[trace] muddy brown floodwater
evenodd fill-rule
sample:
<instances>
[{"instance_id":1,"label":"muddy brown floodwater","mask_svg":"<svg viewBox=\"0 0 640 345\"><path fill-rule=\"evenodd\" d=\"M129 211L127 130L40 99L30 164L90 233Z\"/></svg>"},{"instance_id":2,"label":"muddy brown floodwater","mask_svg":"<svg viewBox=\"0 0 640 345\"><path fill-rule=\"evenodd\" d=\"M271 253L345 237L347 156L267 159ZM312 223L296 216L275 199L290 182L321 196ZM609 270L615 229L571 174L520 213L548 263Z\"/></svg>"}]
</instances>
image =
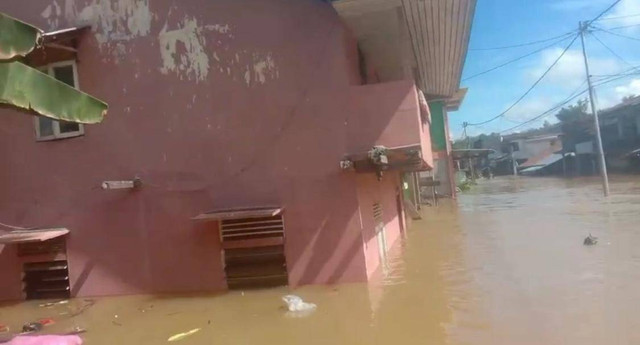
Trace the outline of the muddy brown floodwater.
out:
<instances>
[{"instance_id":1,"label":"muddy brown floodwater","mask_svg":"<svg viewBox=\"0 0 640 345\"><path fill-rule=\"evenodd\" d=\"M74 327L86 327L85 344L164 344L171 335L199 328L198 332L176 342L183 344L560 344L640 344L640 177L613 177L611 198L603 200L598 179L503 178L482 182L471 191L462 195L457 204L449 203L423 210L424 219L413 224L406 241L394 251L387 276L368 284L300 288L292 292L318 305L317 311L306 317L293 317L282 310L281 296L290 292L286 288L256 291L237 292L208 296L137 296L102 298L92 301L80 299L49 307L38 306L43 302L11 304L0 307L0 322L16 330L25 322L52 317L57 323L46 327L45 332L63 332ZM598 246L586 247L581 242L589 233L600 238Z\"/></svg>"}]
</instances>

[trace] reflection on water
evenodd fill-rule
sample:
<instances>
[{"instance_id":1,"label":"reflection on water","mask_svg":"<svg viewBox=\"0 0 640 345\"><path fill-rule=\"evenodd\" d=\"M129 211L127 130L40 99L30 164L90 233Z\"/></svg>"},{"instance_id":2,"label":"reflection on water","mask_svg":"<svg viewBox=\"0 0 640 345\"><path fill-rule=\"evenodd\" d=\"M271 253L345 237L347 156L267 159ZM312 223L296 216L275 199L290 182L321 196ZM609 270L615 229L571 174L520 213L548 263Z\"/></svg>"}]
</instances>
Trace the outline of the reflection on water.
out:
<instances>
[{"instance_id":1,"label":"reflection on water","mask_svg":"<svg viewBox=\"0 0 640 345\"><path fill-rule=\"evenodd\" d=\"M574 344L640 344L640 182L640 178L619 178L612 183L613 196L603 201L598 179L548 179L506 178L485 181L461 197L457 204L447 203L423 210L424 220L414 223L406 241L392 252L387 275L367 284L300 288L294 292L319 307L312 315L302 318L288 317L279 298L290 292L286 288L258 291L235 292L212 296L140 296L100 298L93 305L82 299L50 307L41 307L37 301L0 307L0 323L17 330L24 322L53 317L57 324L45 327L45 332L64 332L74 327L86 327L86 344L164 344L170 336L197 328L202 330L178 342L185 344ZM599 245L584 247L581 241L590 233L600 238Z\"/></svg>"}]
</instances>

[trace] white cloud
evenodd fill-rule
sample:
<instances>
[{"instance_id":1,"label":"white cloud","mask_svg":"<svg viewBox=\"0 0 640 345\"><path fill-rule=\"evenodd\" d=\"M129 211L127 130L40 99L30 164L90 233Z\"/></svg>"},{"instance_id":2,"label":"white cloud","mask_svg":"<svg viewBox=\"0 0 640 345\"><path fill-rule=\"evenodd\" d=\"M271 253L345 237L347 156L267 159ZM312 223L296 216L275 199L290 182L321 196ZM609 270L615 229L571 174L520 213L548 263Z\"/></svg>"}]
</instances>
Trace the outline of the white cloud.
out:
<instances>
[{"instance_id":1,"label":"white cloud","mask_svg":"<svg viewBox=\"0 0 640 345\"><path fill-rule=\"evenodd\" d=\"M640 0L623 0L613 8L598 21L595 25L605 28L610 28L638 24L638 17L629 15L640 14ZM576 13L577 11L579 15L587 15L582 19L586 20L590 19L589 15L594 16L609 7L613 0L555 0L550 3L549 7L554 10L558 11ZM634 26L620 30L622 32L640 32L640 27Z\"/></svg>"},{"instance_id":2,"label":"white cloud","mask_svg":"<svg viewBox=\"0 0 640 345\"><path fill-rule=\"evenodd\" d=\"M640 79L633 79L630 81L625 85L621 85L614 88L615 92L620 99L627 96L636 95L640 95Z\"/></svg>"},{"instance_id":3,"label":"white cloud","mask_svg":"<svg viewBox=\"0 0 640 345\"><path fill-rule=\"evenodd\" d=\"M546 87L550 84L561 89L575 89L586 80L586 76L583 56L580 50L574 49L567 52L547 75L544 80ZM614 58L608 58L590 57L589 62L591 75L606 75L615 74L625 70L625 66L619 61ZM563 49L558 47L543 51L540 58L534 67L529 69L525 74L528 80L533 81L540 77L544 72L557 58L562 53Z\"/></svg>"},{"instance_id":4,"label":"white cloud","mask_svg":"<svg viewBox=\"0 0 640 345\"><path fill-rule=\"evenodd\" d=\"M508 112L504 115L507 120L515 121L517 123L528 120L542 113L555 105L559 101L545 96L540 96L536 97L532 97L531 99L526 99L521 102ZM505 108L509 106L508 104Z\"/></svg>"},{"instance_id":5,"label":"white cloud","mask_svg":"<svg viewBox=\"0 0 640 345\"><path fill-rule=\"evenodd\" d=\"M623 0L615 6L597 25L607 28L622 26L637 25L639 17L632 15L640 14L640 0ZM629 32L640 31L640 27L636 26L632 26L622 30L622 32L626 31Z\"/></svg>"},{"instance_id":6,"label":"white cloud","mask_svg":"<svg viewBox=\"0 0 640 345\"><path fill-rule=\"evenodd\" d=\"M602 4L604 4L602 0L591 1L583 0L558 0L551 3L550 6L553 10L567 11L590 10L596 8Z\"/></svg>"},{"instance_id":7,"label":"white cloud","mask_svg":"<svg viewBox=\"0 0 640 345\"><path fill-rule=\"evenodd\" d=\"M564 55L536 88L521 102L505 114L505 119L510 121L523 122L541 114L562 102L571 94L573 95L587 88L583 56L581 51L577 48L568 51ZM640 80L626 84L608 84L598 87L598 108L604 108L617 104L623 96L635 93L640 94ZM558 57L562 52L563 48L550 48L542 53L532 67L522 71L526 86L530 85L541 76L544 72ZM628 69L628 67L615 58L607 58L596 56L592 56L589 61L592 75L612 75ZM546 120L552 123L556 121L555 115L558 111L554 111L523 127L524 129L538 127ZM587 98L586 93L572 100L570 104L577 102L581 98ZM504 110L512 104L504 104ZM505 123L503 127L508 127Z\"/></svg>"}]
</instances>

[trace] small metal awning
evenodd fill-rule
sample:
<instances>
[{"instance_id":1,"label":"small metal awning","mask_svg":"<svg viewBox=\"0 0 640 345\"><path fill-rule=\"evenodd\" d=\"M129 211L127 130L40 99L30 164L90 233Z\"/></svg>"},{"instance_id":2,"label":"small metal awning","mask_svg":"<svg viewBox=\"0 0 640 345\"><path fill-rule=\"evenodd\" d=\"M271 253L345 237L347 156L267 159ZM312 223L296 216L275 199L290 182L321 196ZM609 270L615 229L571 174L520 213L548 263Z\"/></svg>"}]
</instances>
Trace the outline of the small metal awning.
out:
<instances>
[{"instance_id":1,"label":"small metal awning","mask_svg":"<svg viewBox=\"0 0 640 345\"><path fill-rule=\"evenodd\" d=\"M452 150L452 158L455 160L466 159L471 158L486 157L491 154L496 152L492 149L459 149L457 150Z\"/></svg>"},{"instance_id":2,"label":"small metal awning","mask_svg":"<svg viewBox=\"0 0 640 345\"><path fill-rule=\"evenodd\" d=\"M69 233L69 230L65 228L51 228L47 229L19 230L12 231L5 233L0 233L0 244L16 244L34 242L41 242L62 236L63 236Z\"/></svg>"},{"instance_id":3,"label":"small metal awning","mask_svg":"<svg viewBox=\"0 0 640 345\"><path fill-rule=\"evenodd\" d=\"M57 43L58 42L66 41L80 37L80 36L91 27L87 26L84 26L82 27L73 27L55 31L47 32L42 35L43 44Z\"/></svg>"},{"instance_id":4,"label":"small metal awning","mask_svg":"<svg viewBox=\"0 0 640 345\"><path fill-rule=\"evenodd\" d=\"M42 66L53 63L72 60L77 60L77 50L81 36L90 28L88 27L74 27L66 29L44 33L41 41L37 47L30 53L26 56L26 60L30 66Z\"/></svg>"},{"instance_id":5,"label":"small metal awning","mask_svg":"<svg viewBox=\"0 0 640 345\"><path fill-rule=\"evenodd\" d=\"M633 150L625 154L624 156L628 158L636 158L640 157L640 148Z\"/></svg>"},{"instance_id":6,"label":"small metal awning","mask_svg":"<svg viewBox=\"0 0 640 345\"><path fill-rule=\"evenodd\" d=\"M520 167L525 168L519 171L523 174L533 173L545 168L563 159L563 155L558 153L552 153L536 162L535 164L525 164Z\"/></svg>"},{"instance_id":7,"label":"small metal awning","mask_svg":"<svg viewBox=\"0 0 640 345\"><path fill-rule=\"evenodd\" d=\"M232 209L214 210L200 214L192 218L194 220L224 220L231 219L252 218L273 217L282 214L284 209L280 207L256 207L252 208L244 208Z\"/></svg>"},{"instance_id":8,"label":"small metal awning","mask_svg":"<svg viewBox=\"0 0 640 345\"><path fill-rule=\"evenodd\" d=\"M356 172L363 173L373 172L383 170L397 170L410 172L431 170L431 167L426 163L422 157L421 147L418 145L413 146L386 148L381 146L375 147L367 153L349 155L347 159L353 163L353 167Z\"/></svg>"}]
</instances>

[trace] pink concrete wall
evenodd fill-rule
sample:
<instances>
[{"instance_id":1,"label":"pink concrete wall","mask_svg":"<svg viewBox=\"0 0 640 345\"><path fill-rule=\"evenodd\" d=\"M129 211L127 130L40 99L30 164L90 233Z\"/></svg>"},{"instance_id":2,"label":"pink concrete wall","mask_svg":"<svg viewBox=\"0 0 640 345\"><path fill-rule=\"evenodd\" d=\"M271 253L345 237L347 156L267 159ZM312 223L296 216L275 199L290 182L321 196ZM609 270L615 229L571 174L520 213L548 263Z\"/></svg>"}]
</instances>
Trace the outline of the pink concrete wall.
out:
<instances>
[{"instance_id":1,"label":"pink concrete wall","mask_svg":"<svg viewBox=\"0 0 640 345\"><path fill-rule=\"evenodd\" d=\"M422 150L422 155L423 159L429 167L434 168L434 156L432 150L432 146L430 130L430 126L431 116L428 104L423 100L421 103L419 100L419 106L421 118L420 133L420 142Z\"/></svg>"},{"instance_id":2,"label":"pink concrete wall","mask_svg":"<svg viewBox=\"0 0 640 345\"><path fill-rule=\"evenodd\" d=\"M365 244L365 252L367 268L367 274L370 278L379 268L380 264L380 257L378 244L375 231L375 225L373 211L373 204L378 202L382 206L383 212L383 221L385 225L385 230L388 248L391 248L401 237L401 232L400 217L402 216L398 209L397 197L400 192L400 186L401 180L399 172L387 172L379 182L375 174L359 174L357 179L358 191L358 199L360 203L360 212L363 240Z\"/></svg>"},{"instance_id":3,"label":"pink concrete wall","mask_svg":"<svg viewBox=\"0 0 640 345\"><path fill-rule=\"evenodd\" d=\"M371 143L392 147L400 147L421 144L421 124L417 93L413 81L398 81L378 84L374 84L352 87L349 108L348 129L349 139L348 143L351 153L367 152L371 147Z\"/></svg>"},{"instance_id":4,"label":"pink concrete wall","mask_svg":"<svg viewBox=\"0 0 640 345\"><path fill-rule=\"evenodd\" d=\"M22 267L17 262L16 258L17 254L17 250L15 246L6 246L0 245L0 300L5 299L18 299L21 295L21 285L20 280L22 272Z\"/></svg>"},{"instance_id":5,"label":"pink concrete wall","mask_svg":"<svg viewBox=\"0 0 640 345\"><path fill-rule=\"evenodd\" d=\"M117 14L125 2L139 5L135 20L107 17L80 18L89 1L75 1L75 9L59 1L59 14L50 0L4 0L0 10L50 31L93 20L95 32L81 39L78 65L81 89L108 102L111 110L103 123L85 127L85 136L53 142L36 142L32 117L9 110L0 110L0 155L5 159L0 174L0 221L23 226L64 226L69 228L68 252L73 294L80 296L148 292L219 290L225 288L217 230L213 223L195 223L189 219L203 211L216 208L280 205L285 206L286 250L291 285L363 281L367 276L359 215L355 174L342 172L337 164L350 148L351 131L346 128L351 91L359 82L356 45L329 3L312 0L187 0L181 1L105 0ZM19 298L20 268L13 248L0 248L0 299ZM103 180L129 179L139 175L145 186L139 191L103 191L99 187ZM178 30L174 54L163 55L162 32ZM372 130L367 135L371 142L358 142L367 148L381 135ZM110 29L104 26L106 18L113 21ZM150 18L143 14L148 2ZM195 22L199 30L188 29Z\"/></svg>"},{"instance_id":6,"label":"pink concrete wall","mask_svg":"<svg viewBox=\"0 0 640 345\"><path fill-rule=\"evenodd\" d=\"M454 164L452 156L451 157L452 143L449 125L448 112L445 107L444 112L445 134L447 139L446 144L446 162L448 170L449 182L451 193L451 197L455 199L457 195L456 191L455 172Z\"/></svg>"}]
</instances>

